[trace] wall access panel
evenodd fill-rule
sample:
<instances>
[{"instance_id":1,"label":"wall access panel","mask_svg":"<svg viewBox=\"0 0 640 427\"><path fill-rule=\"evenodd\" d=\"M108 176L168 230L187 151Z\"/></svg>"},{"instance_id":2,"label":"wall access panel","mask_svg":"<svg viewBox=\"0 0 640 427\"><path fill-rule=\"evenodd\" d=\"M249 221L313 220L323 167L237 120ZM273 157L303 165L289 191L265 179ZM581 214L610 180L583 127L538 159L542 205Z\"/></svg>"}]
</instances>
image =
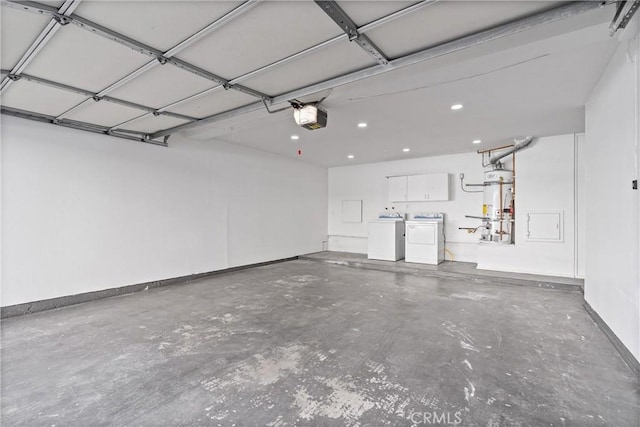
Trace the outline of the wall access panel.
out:
<instances>
[{"instance_id":1,"label":"wall access panel","mask_svg":"<svg viewBox=\"0 0 640 427\"><path fill-rule=\"evenodd\" d=\"M342 223L362 223L362 200L342 200Z\"/></svg>"},{"instance_id":2,"label":"wall access panel","mask_svg":"<svg viewBox=\"0 0 640 427\"><path fill-rule=\"evenodd\" d=\"M544 212L529 212L526 214L527 222L526 238L528 241L551 242L563 242L563 213L560 211L546 211Z\"/></svg>"}]
</instances>

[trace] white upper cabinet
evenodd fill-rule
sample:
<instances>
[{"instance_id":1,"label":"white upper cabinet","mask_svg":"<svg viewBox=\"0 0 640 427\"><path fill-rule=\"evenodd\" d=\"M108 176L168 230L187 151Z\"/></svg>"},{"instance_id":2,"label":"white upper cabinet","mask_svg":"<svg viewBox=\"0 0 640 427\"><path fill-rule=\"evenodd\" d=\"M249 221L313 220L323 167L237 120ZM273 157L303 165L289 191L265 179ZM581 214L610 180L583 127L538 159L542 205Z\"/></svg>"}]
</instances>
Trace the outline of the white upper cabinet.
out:
<instances>
[{"instance_id":1,"label":"white upper cabinet","mask_svg":"<svg viewBox=\"0 0 640 427\"><path fill-rule=\"evenodd\" d=\"M447 173L440 173L438 174L432 174L426 175L426 200L431 201L449 201L449 177Z\"/></svg>"},{"instance_id":2,"label":"white upper cabinet","mask_svg":"<svg viewBox=\"0 0 640 427\"><path fill-rule=\"evenodd\" d=\"M449 201L449 178L447 173L440 173L438 174L429 174L393 177L389 177L389 201L395 201L423 202L428 201Z\"/></svg>"},{"instance_id":3,"label":"white upper cabinet","mask_svg":"<svg viewBox=\"0 0 640 427\"><path fill-rule=\"evenodd\" d=\"M407 176L398 176L394 177L388 177L388 183L389 201L395 202L402 201L407 201Z\"/></svg>"},{"instance_id":4,"label":"white upper cabinet","mask_svg":"<svg viewBox=\"0 0 640 427\"><path fill-rule=\"evenodd\" d=\"M412 176L408 176L408 192L407 190L408 195L407 200L410 201L428 201L428 175L414 175Z\"/></svg>"}]
</instances>

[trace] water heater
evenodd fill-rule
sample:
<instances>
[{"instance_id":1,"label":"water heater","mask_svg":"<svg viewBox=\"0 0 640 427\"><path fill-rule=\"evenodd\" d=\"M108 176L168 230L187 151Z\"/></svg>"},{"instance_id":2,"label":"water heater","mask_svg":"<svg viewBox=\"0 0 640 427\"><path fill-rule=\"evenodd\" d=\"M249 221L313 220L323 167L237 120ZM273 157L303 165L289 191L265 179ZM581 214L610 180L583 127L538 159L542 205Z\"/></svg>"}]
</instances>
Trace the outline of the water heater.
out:
<instances>
[{"instance_id":1,"label":"water heater","mask_svg":"<svg viewBox=\"0 0 640 427\"><path fill-rule=\"evenodd\" d=\"M500 244L514 244L515 192L515 153L529 146L533 140L532 135L527 137L513 139L515 144L477 151L482 155L482 167L492 167L484 172L484 179L482 184L464 184L464 173L460 174L461 189L468 193L483 193L482 216L466 215L466 217L482 221L482 225L475 227L458 227L470 233L481 232L480 242L490 242ZM513 170L505 169L501 159L512 155L511 166ZM482 187L482 190L470 190L465 187ZM500 153L495 154L496 150Z\"/></svg>"},{"instance_id":2,"label":"water heater","mask_svg":"<svg viewBox=\"0 0 640 427\"><path fill-rule=\"evenodd\" d=\"M513 235L513 211L514 207L513 202L513 171L502 169L499 167L484 172L483 193L483 227L480 239L481 241L511 244Z\"/></svg>"}]
</instances>

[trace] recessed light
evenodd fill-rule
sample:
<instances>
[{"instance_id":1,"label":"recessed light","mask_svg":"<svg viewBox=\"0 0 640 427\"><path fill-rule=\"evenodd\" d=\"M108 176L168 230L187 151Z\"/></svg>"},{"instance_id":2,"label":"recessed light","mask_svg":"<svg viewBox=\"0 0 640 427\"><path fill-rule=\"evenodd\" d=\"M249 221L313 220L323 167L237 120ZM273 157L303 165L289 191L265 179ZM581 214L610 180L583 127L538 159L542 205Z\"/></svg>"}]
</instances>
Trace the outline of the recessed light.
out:
<instances>
[{"instance_id":1,"label":"recessed light","mask_svg":"<svg viewBox=\"0 0 640 427\"><path fill-rule=\"evenodd\" d=\"M299 136L297 135L291 135L291 140L298 140L299 138Z\"/></svg>"},{"instance_id":2,"label":"recessed light","mask_svg":"<svg viewBox=\"0 0 640 427\"><path fill-rule=\"evenodd\" d=\"M403 152L409 152L410 150L410 148L405 148L404 147Z\"/></svg>"},{"instance_id":3,"label":"recessed light","mask_svg":"<svg viewBox=\"0 0 640 427\"><path fill-rule=\"evenodd\" d=\"M360 128L365 128L367 127L367 123L363 122L359 122L357 126Z\"/></svg>"},{"instance_id":4,"label":"recessed light","mask_svg":"<svg viewBox=\"0 0 640 427\"><path fill-rule=\"evenodd\" d=\"M347 158L349 159L353 159L354 157L354 155L348 155Z\"/></svg>"},{"instance_id":5,"label":"recessed light","mask_svg":"<svg viewBox=\"0 0 640 427\"><path fill-rule=\"evenodd\" d=\"M451 106L451 109L454 110L459 110L463 108L463 105L461 104L455 104Z\"/></svg>"},{"instance_id":6,"label":"recessed light","mask_svg":"<svg viewBox=\"0 0 640 427\"><path fill-rule=\"evenodd\" d=\"M480 144L482 141L478 139L474 140L471 142L474 144Z\"/></svg>"}]
</instances>

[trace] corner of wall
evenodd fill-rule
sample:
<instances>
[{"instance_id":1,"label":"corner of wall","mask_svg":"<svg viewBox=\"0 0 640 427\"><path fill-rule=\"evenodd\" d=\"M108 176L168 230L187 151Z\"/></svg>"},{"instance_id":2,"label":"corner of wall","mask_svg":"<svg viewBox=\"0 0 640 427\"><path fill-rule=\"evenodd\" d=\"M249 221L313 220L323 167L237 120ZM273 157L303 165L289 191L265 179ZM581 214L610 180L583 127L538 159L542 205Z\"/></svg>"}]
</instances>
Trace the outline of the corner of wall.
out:
<instances>
[{"instance_id":1,"label":"corner of wall","mask_svg":"<svg viewBox=\"0 0 640 427\"><path fill-rule=\"evenodd\" d=\"M640 198L637 190L632 190L631 181L639 176L640 124L640 16L638 13L629 27L619 37L620 44L589 97L585 108L586 138L585 148L587 192L586 197L586 219L589 231L586 240L585 300L636 359L640 360L640 230L637 216L640 211ZM614 224L602 218L603 206L621 207L613 212Z\"/></svg>"}]
</instances>

